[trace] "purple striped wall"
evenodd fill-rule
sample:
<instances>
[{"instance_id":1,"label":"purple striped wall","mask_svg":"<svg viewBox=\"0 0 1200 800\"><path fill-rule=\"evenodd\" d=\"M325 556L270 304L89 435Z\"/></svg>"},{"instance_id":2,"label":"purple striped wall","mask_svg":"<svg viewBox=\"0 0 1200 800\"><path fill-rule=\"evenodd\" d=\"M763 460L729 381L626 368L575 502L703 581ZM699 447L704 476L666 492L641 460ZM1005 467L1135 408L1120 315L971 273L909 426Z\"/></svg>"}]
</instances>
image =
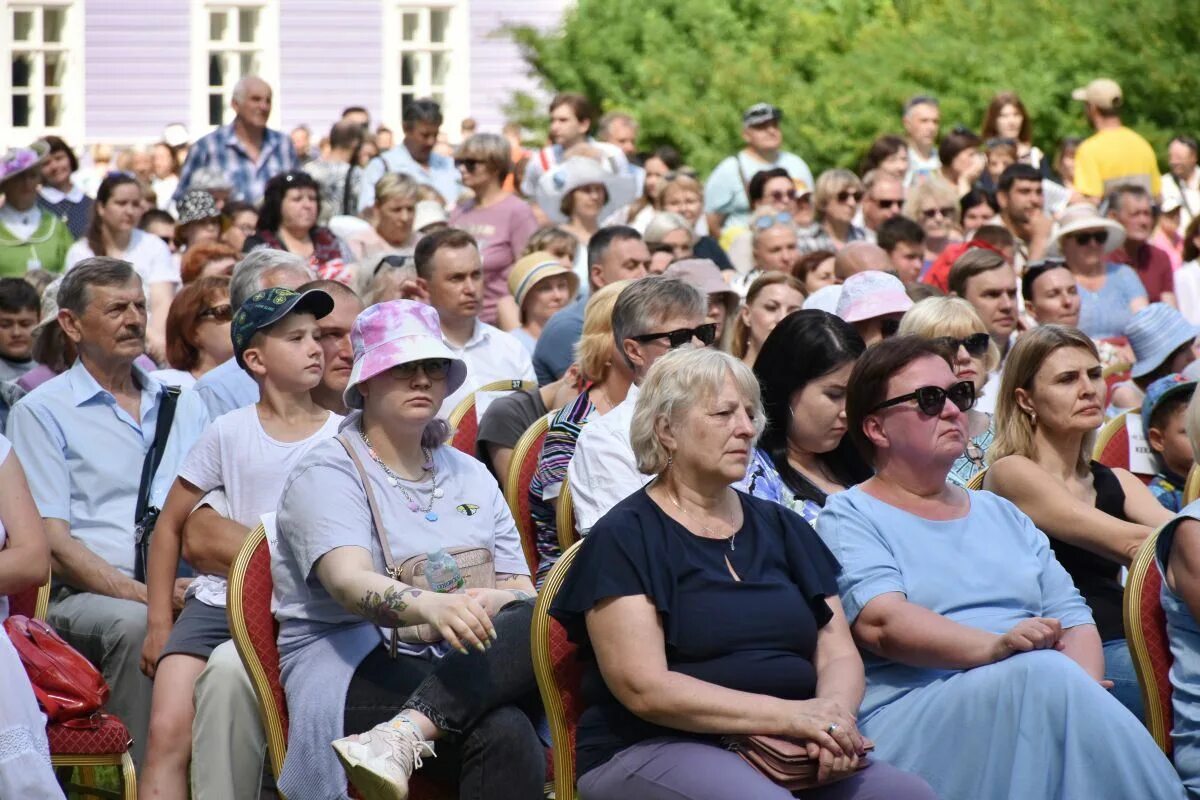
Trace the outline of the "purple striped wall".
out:
<instances>
[{"instance_id":1,"label":"purple striped wall","mask_svg":"<svg viewBox=\"0 0 1200 800\"><path fill-rule=\"evenodd\" d=\"M85 5L85 108L84 115L85 135L88 140L126 141L159 137L165 125L172 122L190 123L190 94L189 3L184 0L89 0Z\"/></svg>"},{"instance_id":2,"label":"purple striped wall","mask_svg":"<svg viewBox=\"0 0 1200 800\"><path fill-rule=\"evenodd\" d=\"M506 24L527 24L543 29L551 29L560 23L569 0L524 0L518 3L511 0L469 0L471 48L471 94L470 113L478 122L480 130L498 132L505 121L502 109L514 91L535 89L535 82L527 75L528 69L511 39L491 35Z\"/></svg>"}]
</instances>

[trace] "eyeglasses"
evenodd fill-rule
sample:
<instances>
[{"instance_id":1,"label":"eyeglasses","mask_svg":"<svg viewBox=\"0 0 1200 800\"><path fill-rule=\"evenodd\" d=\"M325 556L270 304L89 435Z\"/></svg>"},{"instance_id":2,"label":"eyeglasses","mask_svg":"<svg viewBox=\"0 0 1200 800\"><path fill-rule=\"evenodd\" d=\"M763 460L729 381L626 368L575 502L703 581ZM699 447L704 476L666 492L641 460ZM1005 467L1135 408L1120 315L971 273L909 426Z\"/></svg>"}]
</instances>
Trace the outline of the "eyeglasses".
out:
<instances>
[{"instance_id":1,"label":"eyeglasses","mask_svg":"<svg viewBox=\"0 0 1200 800\"><path fill-rule=\"evenodd\" d=\"M393 268L404 268L413 262L412 256L393 254L385 256L378 262L372 275L377 275L384 267Z\"/></svg>"},{"instance_id":2,"label":"eyeglasses","mask_svg":"<svg viewBox=\"0 0 1200 800\"><path fill-rule=\"evenodd\" d=\"M927 416L937 416L942 413L947 398L961 411L965 412L973 407L976 399L974 383L967 381L961 381L948 388L933 386L921 387L908 394L887 400L873 408L871 413L915 399L920 412Z\"/></svg>"},{"instance_id":3,"label":"eyeglasses","mask_svg":"<svg viewBox=\"0 0 1200 800\"><path fill-rule=\"evenodd\" d=\"M717 323L706 323L694 328L683 328L668 332L650 333L628 337L640 343L646 343L658 339L667 338L670 349L676 349L691 342L693 338L698 340L706 347L712 345L716 338L717 328Z\"/></svg>"},{"instance_id":4,"label":"eyeglasses","mask_svg":"<svg viewBox=\"0 0 1200 800\"><path fill-rule=\"evenodd\" d=\"M788 190L774 191L767 194L767 198L773 202L794 201L797 196L797 192L793 189Z\"/></svg>"},{"instance_id":5,"label":"eyeglasses","mask_svg":"<svg viewBox=\"0 0 1200 800\"><path fill-rule=\"evenodd\" d=\"M478 159L464 158L455 160L455 166L464 169L468 172L472 172L480 165L484 163L484 161Z\"/></svg>"},{"instance_id":6,"label":"eyeglasses","mask_svg":"<svg viewBox=\"0 0 1200 800\"><path fill-rule=\"evenodd\" d=\"M793 216L785 212L777 212L779 213L757 216L753 221L753 226L759 230L766 230L776 225L790 226L794 224Z\"/></svg>"},{"instance_id":7,"label":"eyeglasses","mask_svg":"<svg viewBox=\"0 0 1200 800\"><path fill-rule=\"evenodd\" d=\"M862 190L844 190L839 192L835 196L838 202L845 203L852 199L855 204L862 200L863 194Z\"/></svg>"},{"instance_id":8,"label":"eyeglasses","mask_svg":"<svg viewBox=\"0 0 1200 800\"><path fill-rule=\"evenodd\" d=\"M925 219L933 219L938 216L948 219L950 219L954 216L955 209L953 206L943 207L922 210L922 214Z\"/></svg>"},{"instance_id":9,"label":"eyeglasses","mask_svg":"<svg viewBox=\"0 0 1200 800\"><path fill-rule=\"evenodd\" d=\"M217 305L206 308L197 314L197 318L203 320L211 320L215 322L222 323L231 321L232 317L232 308L230 304L225 304Z\"/></svg>"},{"instance_id":10,"label":"eyeglasses","mask_svg":"<svg viewBox=\"0 0 1200 800\"><path fill-rule=\"evenodd\" d=\"M963 338L947 337L937 337L932 340L937 344L943 346L955 353L961 347L971 356L977 358L983 357L988 351L990 336L986 333L976 333Z\"/></svg>"},{"instance_id":11,"label":"eyeglasses","mask_svg":"<svg viewBox=\"0 0 1200 800\"><path fill-rule=\"evenodd\" d=\"M1073 237L1077 244L1084 246L1094 243L1101 245L1107 244L1108 236L1108 232L1103 230L1098 231L1082 232L1074 235Z\"/></svg>"},{"instance_id":12,"label":"eyeglasses","mask_svg":"<svg viewBox=\"0 0 1200 800\"><path fill-rule=\"evenodd\" d=\"M429 380L440 380L446 378L452 362L448 359L435 358L406 362L392 368L393 375L399 379L404 380L413 378L419 368Z\"/></svg>"},{"instance_id":13,"label":"eyeglasses","mask_svg":"<svg viewBox=\"0 0 1200 800\"><path fill-rule=\"evenodd\" d=\"M903 204L903 199L895 199L881 198L874 201L882 209L901 208Z\"/></svg>"}]
</instances>

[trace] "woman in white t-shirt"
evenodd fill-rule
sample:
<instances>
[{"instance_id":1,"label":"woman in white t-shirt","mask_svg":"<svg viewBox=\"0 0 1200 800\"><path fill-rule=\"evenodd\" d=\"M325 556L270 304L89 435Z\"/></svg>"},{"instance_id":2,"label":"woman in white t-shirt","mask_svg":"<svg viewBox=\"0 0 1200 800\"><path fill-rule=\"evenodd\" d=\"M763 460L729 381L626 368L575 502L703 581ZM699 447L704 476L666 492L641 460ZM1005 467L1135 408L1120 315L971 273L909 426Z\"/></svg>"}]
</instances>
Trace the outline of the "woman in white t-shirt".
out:
<instances>
[{"instance_id":1,"label":"woman in white t-shirt","mask_svg":"<svg viewBox=\"0 0 1200 800\"><path fill-rule=\"evenodd\" d=\"M147 348L154 360L161 363L164 359L166 318L173 297L180 282L179 271L166 244L159 238L136 229L141 213L142 193L136 178L123 173L112 173L103 180L98 188L92 217L85 237L80 239L68 250L65 266L66 271L83 259L98 256L115 257L131 263L142 281L148 304Z\"/></svg>"},{"instance_id":2,"label":"woman in white t-shirt","mask_svg":"<svg viewBox=\"0 0 1200 800\"><path fill-rule=\"evenodd\" d=\"M1184 236L1182 257L1184 262L1174 274L1174 280L1179 310L1190 324L1200 324L1200 216L1196 216L1188 226Z\"/></svg>"}]
</instances>

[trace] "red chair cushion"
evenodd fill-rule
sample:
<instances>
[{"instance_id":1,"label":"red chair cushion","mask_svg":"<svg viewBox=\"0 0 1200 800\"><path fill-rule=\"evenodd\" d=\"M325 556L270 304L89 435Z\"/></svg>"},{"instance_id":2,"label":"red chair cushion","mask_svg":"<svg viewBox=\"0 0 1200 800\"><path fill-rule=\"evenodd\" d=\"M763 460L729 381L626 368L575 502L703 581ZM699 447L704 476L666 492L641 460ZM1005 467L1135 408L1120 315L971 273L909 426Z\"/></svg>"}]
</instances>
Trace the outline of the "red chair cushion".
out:
<instances>
[{"instance_id":1,"label":"red chair cushion","mask_svg":"<svg viewBox=\"0 0 1200 800\"><path fill-rule=\"evenodd\" d=\"M59 723L53 723L47 726L50 753L55 756L68 755L91 755L122 754L128 751L130 742L130 734L125 725L116 717L110 714L100 714L100 727L93 729L75 728Z\"/></svg>"},{"instance_id":2,"label":"red chair cushion","mask_svg":"<svg viewBox=\"0 0 1200 800\"><path fill-rule=\"evenodd\" d=\"M472 404L458 424L452 439L452 447L472 457L476 455L476 442L478 431L478 420L475 406Z\"/></svg>"},{"instance_id":3,"label":"red chair cushion","mask_svg":"<svg viewBox=\"0 0 1200 800\"><path fill-rule=\"evenodd\" d=\"M1173 726L1172 698L1169 671L1174 661L1169 646L1165 613L1160 603L1162 578L1157 561L1153 561L1147 569L1139 601L1139 616L1146 646L1152 665L1158 696L1157 700L1163 710L1163 720L1168 736Z\"/></svg>"},{"instance_id":4,"label":"red chair cushion","mask_svg":"<svg viewBox=\"0 0 1200 800\"><path fill-rule=\"evenodd\" d=\"M536 545L535 528L530 509L529 488L537 469L543 444L546 436L544 429L529 449L520 469L516 494L519 513L516 520L521 535L523 548L532 574L536 574L539 561Z\"/></svg>"},{"instance_id":5,"label":"red chair cushion","mask_svg":"<svg viewBox=\"0 0 1200 800\"><path fill-rule=\"evenodd\" d=\"M264 538L255 549L247 568L243 591L243 604L244 620L255 654L260 662L270 685L275 704L279 710L285 742L288 732L288 714L285 694L281 683L279 656L277 645L278 625L271 611L271 603L273 584L270 569L270 556L267 543Z\"/></svg>"},{"instance_id":6,"label":"red chair cushion","mask_svg":"<svg viewBox=\"0 0 1200 800\"><path fill-rule=\"evenodd\" d=\"M558 620L551 618L549 630L549 643L550 657L554 675L554 684L562 703L564 715L569 732L569 742L563 743L555 742L556 747L567 747L574 753L576 742L576 732L579 719L585 709L582 688L583 667L577 655L578 647L569 640L566 630Z\"/></svg>"},{"instance_id":7,"label":"red chair cushion","mask_svg":"<svg viewBox=\"0 0 1200 800\"><path fill-rule=\"evenodd\" d=\"M1127 429L1123 424L1107 443L1101 453L1098 461L1108 467L1115 468L1130 469L1130 443Z\"/></svg>"},{"instance_id":8,"label":"red chair cushion","mask_svg":"<svg viewBox=\"0 0 1200 800\"><path fill-rule=\"evenodd\" d=\"M1106 396L1105 403L1106 407L1111 404L1113 391L1116 385L1131 379L1131 374L1128 370L1123 372L1115 373L1109 375L1104 378L1106 386Z\"/></svg>"},{"instance_id":9,"label":"red chair cushion","mask_svg":"<svg viewBox=\"0 0 1200 800\"><path fill-rule=\"evenodd\" d=\"M41 586L36 584L22 591L12 594L8 596L9 610L9 615L23 615L31 619L35 617L35 613L39 590Z\"/></svg>"}]
</instances>

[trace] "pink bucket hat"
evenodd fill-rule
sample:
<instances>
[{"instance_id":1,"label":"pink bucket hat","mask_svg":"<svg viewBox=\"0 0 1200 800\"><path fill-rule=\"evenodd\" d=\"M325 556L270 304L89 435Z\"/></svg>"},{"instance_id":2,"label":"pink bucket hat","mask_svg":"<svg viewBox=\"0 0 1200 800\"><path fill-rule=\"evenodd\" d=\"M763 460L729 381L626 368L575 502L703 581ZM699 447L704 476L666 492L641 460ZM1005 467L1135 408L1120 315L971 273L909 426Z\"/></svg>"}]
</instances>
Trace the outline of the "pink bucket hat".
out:
<instances>
[{"instance_id":1,"label":"pink bucket hat","mask_svg":"<svg viewBox=\"0 0 1200 800\"><path fill-rule=\"evenodd\" d=\"M852 323L892 314L902 314L912 307L913 303L906 293L903 283L896 277L887 273L875 270L870 270L855 274L844 281L835 313L845 321Z\"/></svg>"},{"instance_id":2,"label":"pink bucket hat","mask_svg":"<svg viewBox=\"0 0 1200 800\"><path fill-rule=\"evenodd\" d=\"M357 387L363 382L395 366L414 361L439 358L451 360L451 365L447 377L447 395L451 394L460 387L466 378L467 368L465 362L455 356L443 341L438 314L431 306L413 300L395 300L370 306L357 317L351 331L351 339L354 355L353 367L343 398L347 408L362 409L363 399Z\"/></svg>"}]
</instances>

